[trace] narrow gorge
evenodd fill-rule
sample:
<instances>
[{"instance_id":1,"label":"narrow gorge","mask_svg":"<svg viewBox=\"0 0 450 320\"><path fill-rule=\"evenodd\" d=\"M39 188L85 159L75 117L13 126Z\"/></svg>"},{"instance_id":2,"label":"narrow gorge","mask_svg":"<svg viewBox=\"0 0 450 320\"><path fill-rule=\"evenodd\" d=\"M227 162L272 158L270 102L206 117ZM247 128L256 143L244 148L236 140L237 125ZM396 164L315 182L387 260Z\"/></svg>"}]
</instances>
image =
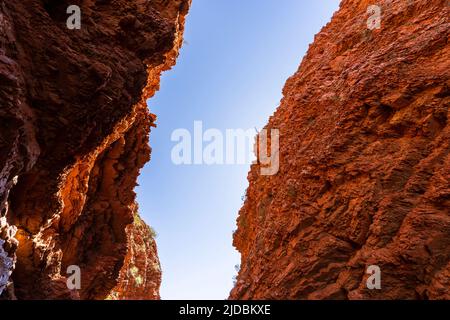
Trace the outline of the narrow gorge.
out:
<instances>
[{"instance_id":1,"label":"narrow gorge","mask_svg":"<svg viewBox=\"0 0 450 320\"><path fill-rule=\"evenodd\" d=\"M233 244L241 255L240 268L229 300L271 300L450 299L450 131L449 120L450 90L449 4L447 0L343 0L331 20L315 37L297 72L287 80L280 105L269 119L266 128L279 130L279 171L272 175L261 175L261 163L253 163L248 176L249 185L239 215ZM192 0L0 0L0 300L60 299L87 300L160 300L161 269L153 230L141 219L134 189L141 169L151 158L150 130L156 125L156 116L148 109L147 102L159 89L161 74L175 65L183 40L185 20ZM81 28L67 28L70 5L81 9ZM374 266L380 270L382 290L368 288L369 268ZM380 27L371 28L371 4L381 7ZM81 286L73 289L68 285L73 270L81 270Z\"/></svg>"}]
</instances>

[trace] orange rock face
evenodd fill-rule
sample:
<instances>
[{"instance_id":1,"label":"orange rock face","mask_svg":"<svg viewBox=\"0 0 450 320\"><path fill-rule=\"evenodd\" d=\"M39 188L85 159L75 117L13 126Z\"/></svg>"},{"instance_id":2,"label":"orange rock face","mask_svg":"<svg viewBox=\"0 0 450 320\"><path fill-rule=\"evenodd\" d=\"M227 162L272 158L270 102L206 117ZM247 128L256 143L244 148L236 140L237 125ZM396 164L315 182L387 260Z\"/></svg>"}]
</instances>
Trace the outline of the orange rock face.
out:
<instances>
[{"instance_id":1,"label":"orange rock face","mask_svg":"<svg viewBox=\"0 0 450 320\"><path fill-rule=\"evenodd\" d=\"M0 292L5 298L34 299L114 299L159 299L160 270L155 244L150 231L137 216L134 189L140 168L151 158L147 137L156 117L147 111L146 100L158 90L160 73L174 65L182 40L184 20L190 0L127 1L123 0L64 1L56 0L6 0L0 6L0 206L1 215L0 238L4 248L0 250L0 279L9 279L7 286L0 283ZM78 5L81 10L81 29L69 30L66 25L68 5ZM69 290L67 268L74 265L81 269L81 286L79 290Z\"/></svg>"},{"instance_id":2,"label":"orange rock face","mask_svg":"<svg viewBox=\"0 0 450 320\"><path fill-rule=\"evenodd\" d=\"M136 213L133 224L128 226L126 231L128 238L129 249L125 258L124 266L122 268L117 286L111 292L108 298L115 300L131 299L135 300L150 299L155 300L160 298L159 293L159 289L161 282L161 268L157 253L156 243L154 239L155 235L154 231L142 221Z\"/></svg>"},{"instance_id":3,"label":"orange rock face","mask_svg":"<svg viewBox=\"0 0 450 320\"><path fill-rule=\"evenodd\" d=\"M250 184L244 205L240 212L234 244L242 255L242 262L236 285L231 294L232 299L450 299L450 159L449 92L450 49L448 42L450 27L448 20L449 6L446 0L381 1L343 0L337 13L316 37L297 73L287 81L281 104L266 127L280 130L280 171L274 176L261 176L259 165L253 165L248 177ZM367 25L367 7L377 3L381 8L381 28L371 30ZM369 289L367 283L372 274L367 273L369 266L379 266L381 274L381 289Z\"/></svg>"}]
</instances>

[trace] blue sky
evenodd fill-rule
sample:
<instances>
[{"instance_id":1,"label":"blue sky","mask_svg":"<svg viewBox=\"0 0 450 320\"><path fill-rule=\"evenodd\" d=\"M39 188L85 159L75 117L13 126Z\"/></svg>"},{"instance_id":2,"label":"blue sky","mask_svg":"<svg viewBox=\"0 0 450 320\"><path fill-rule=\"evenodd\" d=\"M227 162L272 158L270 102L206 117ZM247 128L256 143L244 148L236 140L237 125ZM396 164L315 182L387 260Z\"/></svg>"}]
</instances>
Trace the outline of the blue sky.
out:
<instances>
[{"instance_id":1,"label":"blue sky","mask_svg":"<svg viewBox=\"0 0 450 320\"><path fill-rule=\"evenodd\" d=\"M314 0L194 0L186 24L185 41L176 66L162 76L161 90L149 102L150 111L158 116L157 127L151 134L152 159L143 170L139 179L140 186L136 188L141 215L158 233L157 242L163 273L161 295L163 299L226 299L233 285L234 266L240 263L240 255L232 246L232 232L236 227L236 217L248 184L247 179L248 165L194 165L176 166L171 159L171 150L177 144L171 140L172 131L181 128L193 131L194 121L202 120L204 129L215 128L220 130L262 128L279 104L284 83L297 69L315 34L327 23L339 4L339 0L318 1Z\"/></svg>"}]
</instances>

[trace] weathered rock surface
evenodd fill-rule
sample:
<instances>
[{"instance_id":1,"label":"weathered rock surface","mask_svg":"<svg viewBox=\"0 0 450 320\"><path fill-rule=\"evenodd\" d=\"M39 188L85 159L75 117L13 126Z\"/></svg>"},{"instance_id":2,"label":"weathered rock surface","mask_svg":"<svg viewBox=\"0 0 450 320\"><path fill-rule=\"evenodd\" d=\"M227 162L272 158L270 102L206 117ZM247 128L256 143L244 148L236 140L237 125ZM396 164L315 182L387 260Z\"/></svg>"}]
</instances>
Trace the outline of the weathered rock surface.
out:
<instances>
[{"instance_id":1,"label":"weathered rock surface","mask_svg":"<svg viewBox=\"0 0 450 320\"><path fill-rule=\"evenodd\" d=\"M155 118L146 108L146 100L158 90L160 73L174 65L181 44L184 21L190 0L154 0L150 1L106 0L25 0L19 1L1 0L0 8L0 211L5 220L1 228L0 239L7 241L0 253L0 280L8 276L11 269L6 262L15 263L8 292L0 285L4 297L24 299L91 299L118 298L155 299L159 297L160 272L155 243L149 230L141 224L136 227L136 209L134 188L139 170L150 157L148 135ZM66 26L68 5L78 5L81 9L81 30L69 30ZM76 265L81 268L81 290L67 289L67 266Z\"/></svg>"},{"instance_id":2,"label":"weathered rock surface","mask_svg":"<svg viewBox=\"0 0 450 320\"><path fill-rule=\"evenodd\" d=\"M161 268L157 253L156 243L154 239L155 235L154 231L136 214L133 223L127 227L129 249L126 256L119 279L118 284L111 292L108 298L114 300L131 299L135 300L148 299L156 300L160 298L159 293L159 289L161 282Z\"/></svg>"},{"instance_id":3,"label":"weathered rock surface","mask_svg":"<svg viewBox=\"0 0 450 320\"><path fill-rule=\"evenodd\" d=\"M236 285L231 294L232 299L450 299L450 155L449 96L450 48L448 43L450 27L448 0L383 1L343 0L337 13L316 37L297 73L287 81L281 105L270 119L267 128L280 129L280 172L273 176L261 176L259 165L253 165L248 177L250 184L244 205L240 212L234 244L242 255L242 262ZM381 268L381 290L369 290L366 285L367 267L375 264ZM370 31L366 24L368 18L367 9L372 3L382 7L381 28Z\"/></svg>"}]
</instances>

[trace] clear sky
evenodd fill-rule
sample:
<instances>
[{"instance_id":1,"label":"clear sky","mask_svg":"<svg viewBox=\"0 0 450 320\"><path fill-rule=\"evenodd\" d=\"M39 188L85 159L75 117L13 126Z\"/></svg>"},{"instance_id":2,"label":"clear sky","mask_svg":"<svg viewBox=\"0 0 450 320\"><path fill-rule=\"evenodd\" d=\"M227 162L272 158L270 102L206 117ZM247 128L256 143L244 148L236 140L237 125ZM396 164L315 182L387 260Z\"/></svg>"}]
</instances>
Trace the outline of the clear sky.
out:
<instances>
[{"instance_id":1,"label":"clear sky","mask_svg":"<svg viewBox=\"0 0 450 320\"><path fill-rule=\"evenodd\" d=\"M232 232L236 227L236 217L248 184L247 179L248 165L192 165L176 166L171 159L171 150L178 143L171 141L172 132L182 127L192 132L196 120L202 120L204 129L215 128L220 130L262 128L279 104L284 83L297 69L313 37L330 19L339 4L339 0L194 0L186 23L185 42L175 68L162 76L161 90L149 102L149 109L158 116L157 127L151 134L152 159L142 171L137 189L141 215L158 233L157 242L163 273L161 295L163 299L226 299L233 285L234 266L240 263L240 255L232 246Z\"/></svg>"}]
</instances>

